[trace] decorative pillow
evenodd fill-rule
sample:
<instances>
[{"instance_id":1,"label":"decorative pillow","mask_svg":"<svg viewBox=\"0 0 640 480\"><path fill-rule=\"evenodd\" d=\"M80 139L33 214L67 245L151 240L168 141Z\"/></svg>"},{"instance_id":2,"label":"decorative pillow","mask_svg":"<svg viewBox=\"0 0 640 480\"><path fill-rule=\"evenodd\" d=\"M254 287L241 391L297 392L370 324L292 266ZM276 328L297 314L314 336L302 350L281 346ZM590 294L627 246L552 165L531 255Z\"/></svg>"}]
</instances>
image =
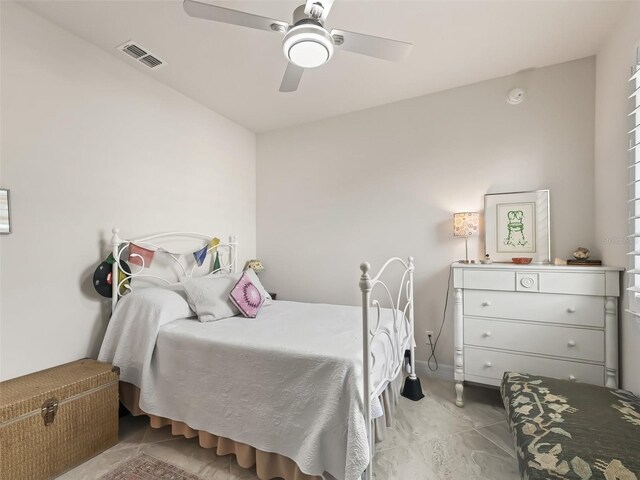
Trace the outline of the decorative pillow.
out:
<instances>
[{"instance_id":1,"label":"decorative pillow","mask_svg":"<svg viewBox=\"0 0 640 480\"><path fill-rule=\"evenodd\" d=\"M233 275L211 276L188 278L182 281L189 305L196 313L200 322L206 322L219 320L238 315L239 311L229 297L229 294L241 275L239 274L231 274Z\"/></svg>"},{"instance_id":2,"label":"decorative pillow","mask_svg":"<svg viewBox=\"0 0 640 480\"><path fill-rule=\"evenodd\" d=\"M255 318L265 301L265 297L257 286L252 281L249 274L245 271L231 291L229 298L245 317L251 318Z\"/></svg>"},{"instance_id":3,"label":"decorative pillow","mask_svg":"<svg viewBox=\"0 0 640 480\"><path fill-rule=\"evenodd\" d=\"M258 276L253 269L245 269L245 273L249 276L249 278L256 288L258 289L265 299L264 306L270 305L273 301L270 295L266 290L259 280Z\"/></svg>"}]
</instances>

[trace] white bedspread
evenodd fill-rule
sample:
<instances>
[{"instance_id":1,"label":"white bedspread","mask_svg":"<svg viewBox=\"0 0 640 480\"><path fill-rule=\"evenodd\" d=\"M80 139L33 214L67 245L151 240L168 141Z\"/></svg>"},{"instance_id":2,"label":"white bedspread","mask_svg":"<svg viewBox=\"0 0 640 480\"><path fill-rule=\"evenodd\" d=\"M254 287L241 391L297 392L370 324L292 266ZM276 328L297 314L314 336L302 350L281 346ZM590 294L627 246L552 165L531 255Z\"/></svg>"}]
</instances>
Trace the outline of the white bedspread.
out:
<instances>
[{"instance_id":1,"label":"white bedspread","mask_svg":"<svg viewBox=\"0 0 640 480\"><path fill-rule=\"evenodd\" d=\"M184 422L192 428L202 430L292 458L304 473L321 475L326 471L337 479L356 480L368 464L369 452L363 416L362 379L361 308L342 306L278 301L262 309L256 319L236 317L208 323L186 318L191 313L177 308L153 310L128 301L126 296L120 301L106 334L99 359L120 366L121 380L132 383L141 389L140 408L148 413ZM391 359L392 347L382 338L374 343L375 364L372 375L374 389L383 390L383 369L398 363L408 343L408 333L404 329L394 347L397 359ZM383 324L392 329L392 311L383 312ZM154 288L156 296L180 295Z\"/></svg>"}]
</instances>

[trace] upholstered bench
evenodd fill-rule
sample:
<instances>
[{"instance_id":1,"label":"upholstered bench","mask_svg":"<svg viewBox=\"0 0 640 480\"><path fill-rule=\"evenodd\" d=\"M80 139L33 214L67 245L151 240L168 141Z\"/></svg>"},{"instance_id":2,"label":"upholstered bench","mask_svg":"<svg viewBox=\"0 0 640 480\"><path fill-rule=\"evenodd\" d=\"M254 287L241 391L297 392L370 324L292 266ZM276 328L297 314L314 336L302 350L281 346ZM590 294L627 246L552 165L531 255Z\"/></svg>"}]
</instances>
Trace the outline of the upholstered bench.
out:
<instances>
[{"instance_id":1,"label":"upholstered bench","mask_svg":"<svg viewBox=\"0 0 640 480\"><path fill-rule=\"evenodd\" d=\"M630 392L592 385L525 374L506 372L502 381L501 392L508 418L508 422L514 438L521 476L524 479L569 479L640 480L640 399Z\"/></svg>"}]
</instances>

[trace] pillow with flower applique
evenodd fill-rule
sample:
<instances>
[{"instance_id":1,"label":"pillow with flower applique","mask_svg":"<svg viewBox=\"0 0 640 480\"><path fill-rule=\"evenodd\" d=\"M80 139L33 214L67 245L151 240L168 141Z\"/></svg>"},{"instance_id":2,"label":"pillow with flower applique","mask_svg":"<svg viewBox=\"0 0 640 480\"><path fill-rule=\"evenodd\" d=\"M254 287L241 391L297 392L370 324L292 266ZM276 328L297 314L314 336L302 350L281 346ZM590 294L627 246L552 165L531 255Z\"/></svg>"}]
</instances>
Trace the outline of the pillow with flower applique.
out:
<instances>
[{"instance_id":1,"label":"pillow with flower applique","mask_svg":"<svg viewBox=\"0 0 640 480\"><path fill-rule=\"evenodd\" d=\"M229 298L245 317L250 318L255 318L265 302L265 297L257 286L253 283L250 275L246 272L244 272L229 294Z\"/></svg>"}]
</instances>

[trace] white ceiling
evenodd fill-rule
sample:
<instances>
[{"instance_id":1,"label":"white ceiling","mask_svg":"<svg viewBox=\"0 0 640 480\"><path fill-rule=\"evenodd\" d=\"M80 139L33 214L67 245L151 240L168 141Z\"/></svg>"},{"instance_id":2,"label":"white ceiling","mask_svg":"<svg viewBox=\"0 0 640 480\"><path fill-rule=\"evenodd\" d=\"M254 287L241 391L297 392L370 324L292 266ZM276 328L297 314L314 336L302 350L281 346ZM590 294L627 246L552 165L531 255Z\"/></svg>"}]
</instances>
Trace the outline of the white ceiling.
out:
<instances>
[{"instance_id":1,"label":"white ceiling","mask_svg":"<svg viewBox=\"0 0 640 480\"><path fill-rule=\"evenodd\" d=\"M100 47L145 73L251 130L261 132L315 120L514 73L520 71L593 55L629 5L624 1L388 1L336 0L326 26L408 41L415 45L410 57L399 64L339 51L324 67L305 72L299 90L294 93L279 93L278 89L286 64L281 49L281 35L192 18L184 14L181 1L112 1L58 0L21 2L33 11ZM221 1L206 0L223 6L288 21L294 8L304 0ZM114 48L128 40L136 40L169 63L156 71L137 64Z\"/></svg>"}]
</instances>

